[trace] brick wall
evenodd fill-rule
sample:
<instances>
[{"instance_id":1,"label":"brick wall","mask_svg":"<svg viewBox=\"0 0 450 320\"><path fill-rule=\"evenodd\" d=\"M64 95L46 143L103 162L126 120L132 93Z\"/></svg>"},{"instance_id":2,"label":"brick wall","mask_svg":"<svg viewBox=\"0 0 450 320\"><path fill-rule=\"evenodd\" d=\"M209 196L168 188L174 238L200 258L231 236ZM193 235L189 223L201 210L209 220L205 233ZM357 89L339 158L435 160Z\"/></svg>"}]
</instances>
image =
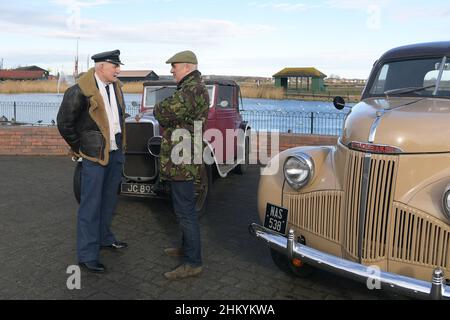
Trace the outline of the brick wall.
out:
<instances>
[{"instance_id":1,"label":"brick wall","mask_svg":"<svg viewBox=\"0 0 450 320\"><path fill-rule=\"evenodd\" d=\"M61 137L56 127L26 127L0 126L0 155L68 155L68 146ZM297 146L320 145L332 145L336 144L337 136L302 135L298 134L288 134L282 133L280 137L279 147L280 151ZM268 134L266 144L270 149L271 143L270 134ZM269 151L268 155L273 154ZM257 150L253 149L254 153Z\"/></svg>"},{"instance_id":2,"label":"brick wall","mask_svg":"<svg viewBox=\"0 0 450 320\"><path fill-rule=\"evenodd\" d=\"M68 147L64 140L61 137L56 127L29 127L7 126L0 126L0 155L68 155Z\"/></svg>"}]
</instances>

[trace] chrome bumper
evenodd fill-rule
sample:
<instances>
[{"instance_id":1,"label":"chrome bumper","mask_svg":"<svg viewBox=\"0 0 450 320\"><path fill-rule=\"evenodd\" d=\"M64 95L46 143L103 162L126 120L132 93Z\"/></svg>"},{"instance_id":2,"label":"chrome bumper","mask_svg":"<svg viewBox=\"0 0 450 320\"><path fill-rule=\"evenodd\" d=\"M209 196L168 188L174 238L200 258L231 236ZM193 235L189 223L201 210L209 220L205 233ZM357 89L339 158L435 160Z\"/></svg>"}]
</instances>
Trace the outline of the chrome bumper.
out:
<instances>
[{"instance_id":1,"label":"chrome bumper","mask_svg":"<svg viewBox=\"0 0 450 320\"><path fill-rule=\"evenodd\" d=\"M296 258L315 267L326 270L341 276L365 283L375 283L379 284L379 288L397 292L401 294L421 299L450 299L450 286L444 285L444 275L441 269L438 268L433 271L433 282L428 282L383 271L375 272L373 267L366 266L337 257L311 248L294 241L295 237L293 230L290 230L288 238L272 231L257 224L252 224L249 228L250 233L259 239L263 240L272 248L284 254L291 259Z\"/></svg>"}]
</instances>

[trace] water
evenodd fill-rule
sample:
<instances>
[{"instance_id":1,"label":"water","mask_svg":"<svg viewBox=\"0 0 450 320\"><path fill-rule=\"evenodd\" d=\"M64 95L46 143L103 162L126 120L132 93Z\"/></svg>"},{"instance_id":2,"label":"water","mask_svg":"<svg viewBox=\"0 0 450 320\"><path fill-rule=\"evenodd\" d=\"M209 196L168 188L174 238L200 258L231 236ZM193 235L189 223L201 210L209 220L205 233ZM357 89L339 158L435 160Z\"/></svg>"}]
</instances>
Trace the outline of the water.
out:
<instances>
[{"instance_id":1,"label":"water","mask_svg":"<svg viewBox=\"0 0 450 320\"><path fill-rule=\"evenodd\" d=\"M16 102L39 103L56 103L61 104L64 94L0 94L0 102L12 102L16 101ZM124 97L126 103L131 105L131 102L134 101L140 104L141 102L141 94L125 94Z\"/></svg>"},{"instance_id":2,"label":"water","mask_svg":"<svg viewBox=\"0 0 450 320\"><path fill-rule=\"evenodd\" d=\"M50 124L56 121L56 116L64 95L62 94L0 94L0 117L4 116L10 121L14 116L14 103L16 103L16 116L15 120L18 122L37 125ZM133 115L138 112L141 101L141 94L125 94L124 97L127 108L127 112Z\"/></svg>"},{"instance_id":3,"label":"water","mask_svg":"<svg viewBox=\"0 0 450 320\"><path fill-rule=\"evenodd\" d=\"M336 110L331 102L288 100L274 100L245 98L243 102L243 116L245 120L249 121L255 130L277 130L281 132L328 134L339 134L342 127L344 116L350 110L346 108L342 111ZM10 121L13 117L18 122L36 125L47 125L55 122L57 113L63 98L63 94L0 94L0 117L4 116ZM128 114L132 116L138 113L141 98L141 94L124 94ZM14 102L16 106L14 115Z\"/></svg>"},{"instance_id":4,"label":"water","mask_svg":"<svg viewBox=\"0 0 450 320\"><path fill-rule=\"evenodd\" d=\"M325 112L329 113L340 112L334 107L332 102L313 101L291 100L279 100L259 99L255 99L247 98L243 100L244 110L272 111L287 112ZM348 110L344 110L344 112L348 112ZM350 107L354 104L349 104ZM1 102L1 96L0 99Z\"/></svg>"}]
</instances>

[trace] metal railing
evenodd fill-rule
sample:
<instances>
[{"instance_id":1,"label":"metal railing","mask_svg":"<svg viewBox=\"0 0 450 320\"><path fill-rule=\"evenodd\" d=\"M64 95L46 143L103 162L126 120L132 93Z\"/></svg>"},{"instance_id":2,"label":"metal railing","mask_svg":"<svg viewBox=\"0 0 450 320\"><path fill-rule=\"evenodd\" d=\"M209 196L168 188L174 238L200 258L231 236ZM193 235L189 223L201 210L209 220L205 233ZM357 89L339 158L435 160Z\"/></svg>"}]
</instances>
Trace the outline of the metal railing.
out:
<instances>
[{"instance_id":1,"label":"metal railing","mask_svg":"<svg viewBox=\"0 0 450 320\"><path fill-rule=\"evenodd\" d=\"M241 112L243 119L249 122L253 130L258 131L275 131L291 133L331 135L340 135L342 130L344 120L347 112L310 112L255 110L246 110ZM55 125L57 113L61 104L57 102L0 102L0 124L6 124L49 125ZM134 103L127 104L127 113L134 117L139 111L140 106Z\"/></svg>"},{"instance_id":2,"label":"metal railing","mask_svg":"<svg viewBox=\"0 0 450 320\"><path fill-rule=\"evenodd\" d=\"M55 125L58 111L61 104L60 102L18 102L13 101L9 102L0 102L0 124L4 123L34 125ZM138 113L139 105L131 105L127 105L127 112L133 116Z\"/></svg>"},{"instance_id":3,"label":"metal railing","mask_svg":"<svg viewBox=\"0 0 450 320\"><path fill-rule=\"evenodd\" d=\"M303 112L289 111L291 112L274 111L246 110L241 112L244 120L248 121L253 130L260 131L275 131L290 133L312 134L327 135L341 135L344 121L347 114L346 112Z\"/></svg>"}]
</instances>

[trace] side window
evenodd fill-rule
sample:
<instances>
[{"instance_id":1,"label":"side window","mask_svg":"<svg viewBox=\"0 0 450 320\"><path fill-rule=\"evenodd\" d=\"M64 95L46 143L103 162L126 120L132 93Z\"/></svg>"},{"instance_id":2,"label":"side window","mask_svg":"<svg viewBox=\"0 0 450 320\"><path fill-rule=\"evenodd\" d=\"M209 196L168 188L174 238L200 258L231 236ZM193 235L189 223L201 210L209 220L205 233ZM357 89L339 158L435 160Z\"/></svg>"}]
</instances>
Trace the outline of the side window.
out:
<instances>
[{"instance_id":1,"label":"side window","mask_svg":"<svg viewBox=\"0 0 450 320\"><path fill-rule=\"evenodd\" d=\"M371 92L373 94L381 94L385 91L386 81L387 76L389 69L389 64L385 64L380 71L376 81L373 86Z\"/></svg>"},{"instance_id":2,"label":"side window","mask_svg":"<svg viewBox=\"0 0 450 320\"><path fill-rule=\"evenodd\" d=\"M214 86L207 86L208 93L210 101L210 108L213 107L214 101L213 102L214 94Z\"/></svg>"},{"instance_id":3,"label":"side window","mask_svg":"<svg viewBox=\"0 0 450 320\"><path fill-rule=\"evenodd\" d=\"M235 105L234 98L234 92L235 87L233 86L225 86L219 85L218 88L218 94L217 107L219 108L230 109L238 107Z\"/></svg>"},{"instance_id":4,"label":"side window","mask_svg":"<svg viewBox=\"0 0 450 320\"><path fill-rule=\"evenodd\" d=\"M445 95L450 95L450 70L444 70L439 87L440 90L443 90L449 92Z\"/></svg>"}]
</instances>

